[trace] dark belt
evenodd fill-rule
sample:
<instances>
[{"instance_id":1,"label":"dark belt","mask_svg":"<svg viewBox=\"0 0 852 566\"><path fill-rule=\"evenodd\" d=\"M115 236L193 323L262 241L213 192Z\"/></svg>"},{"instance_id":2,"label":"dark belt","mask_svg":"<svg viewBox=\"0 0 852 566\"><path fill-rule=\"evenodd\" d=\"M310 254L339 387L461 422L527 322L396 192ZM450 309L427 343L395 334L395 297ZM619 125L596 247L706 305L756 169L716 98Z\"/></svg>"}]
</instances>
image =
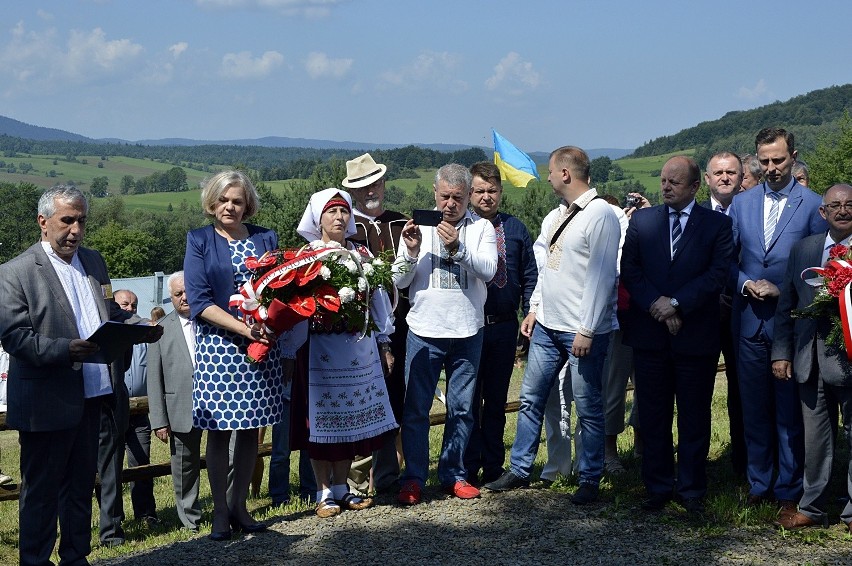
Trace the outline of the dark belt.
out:
<instances>
[{"instance_id":1,"label":"dark belt","mask_svg":"<svg viewBox=\"0 0 852 566\"><path fill-rule=\"evenodd\" d=\"M517 320L517 313L506 313L504 314L499 314L485 315L485 324L490 325L509 321L513 320Z\"/></svg>"}]
</instances>

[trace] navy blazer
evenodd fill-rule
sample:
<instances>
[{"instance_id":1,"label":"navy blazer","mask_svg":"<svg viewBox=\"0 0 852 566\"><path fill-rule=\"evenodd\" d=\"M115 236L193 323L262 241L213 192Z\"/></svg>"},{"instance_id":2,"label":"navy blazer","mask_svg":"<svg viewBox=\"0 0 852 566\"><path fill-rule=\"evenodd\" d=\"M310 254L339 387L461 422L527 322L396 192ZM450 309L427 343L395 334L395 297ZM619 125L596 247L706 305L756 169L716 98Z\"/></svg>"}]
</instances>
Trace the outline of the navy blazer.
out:
<instances>
[{"instance_id":1,"label":"navy blazer","mask_svg":"<svg viewBox=\"0 0 852 566\"><path fill-rule=\"evenodd\" d=\"M828 228L827 222L820 216L818 210L822 200L820 196L794 181L789 197L780 216L772 239L768 244L764 242L764 199L766 188L765 182L735 196L729 213L733 223L734 243L736 251L730 272L729 281L733 297L733 331L744 338L755 337L762 325L769 339L774 337L774 317L778 299L767 298L761 301L742 295L744 282L765 279L777 286L781 284L792 247L795 243L812 234L825 233Z\"/></svg>"},{"instance_id":2,"label":"navy blazer","mask_svg":"<svg viewBox=\"0 0 852 566\"><path fill-rule=\"evenodd\" d=\"M709 322L719 320L719 295L723 289L733 251L731 219L701 206L694 206L685 226L677 252L672 259L670 249L670 225L668 207L661 205L652 208L636 210L631 217L623 246L621 266L621 280L630 294L630 307L624 317L624 344L641 349L665 350L688 355L718 355L720 348L718 325ZM680 303L679 311L683 324L676 337L670 334L665 323L654 320L648 312L650 307L661 296L673 297Z\"/></svg>"},{"instance_id":3,"label":"navy blazer","mask_svg":"<svg viewBox=\"0 0 852 566\"><path fill-rule=\"evenodd\" d=\"M830 326L828 319L820 320L809 318L794 318L790 315L793 309L804 309L812 303L816 295L816 288L804 281L801 276L803 270L821 265L826 235L822 233L807 237L793 246L783 281L775 319L775 333L772 346L772 360L787 360L793 362L793 375L797 382L804 383L810 378L813 370L817 370L821 379L826 383L837 386L852 386L852 366L846 358L846 350L832 346L827 346L825 342ZM812 272L808 277L816 276Z\"/></svg>"},{"instance_id":4,"label":"navy blazer","mask_svg":"<svg viewBox=\"0 0 852 566\"><path fill-rule=\"evenodd\" d=\"M215 304L227 312L229 300L236 290L230 250L227 239L217 234L212 224L190 231L187 235L187 243L184 261L184 277L187 300L190 307L190 316L193 320L208 307ZM250 224L245 224L248 230L249 238L254 244L258 256L265 252L277 249L278 243L277 235L273 230Z\"/></svg>"}]
</instances>

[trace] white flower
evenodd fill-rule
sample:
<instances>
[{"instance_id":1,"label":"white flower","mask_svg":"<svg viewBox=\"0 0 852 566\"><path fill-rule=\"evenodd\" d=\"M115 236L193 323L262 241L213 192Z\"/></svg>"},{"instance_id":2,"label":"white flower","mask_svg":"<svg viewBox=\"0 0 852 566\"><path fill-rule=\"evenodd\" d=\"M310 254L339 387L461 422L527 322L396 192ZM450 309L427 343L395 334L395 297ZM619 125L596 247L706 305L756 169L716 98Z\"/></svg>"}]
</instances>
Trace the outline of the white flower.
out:
<instances>
[{"instance_id":1,"label":"white flower","mask_svg":"<svg viewBox=\"0 0 852 566\"><path fill-rule=\"evenodd\" d=\"M372 265L369 263L364 263L362 266L364 274L364 275L368 276L372 274L374 270Z\"/></svg>"},{"instance_id":2,"label":"white flower","mask_svg":"<svg viewBox=\"0 0 852 566\"><path fill-rule=\"evenodd\" d=\"M355 297L355 291L349 287L342 287L338 292L340 299L342 303L347 303L352 301Z\"/></svg>"},{"instance_id":3,"label":"white flower","mask_svg":"<svg viewBox=\"0 0 852 566\"><path fill-rule=\"evenodd\" d=\"M375 258L372 263L376 266L381 266L385 264L385 263L383 260L379 258Z\"/></svg>"},{"instance_id":4,"label":"white flower","mask_svg":"<svg viewBox=\"0 0 852 566\"><path fill-rule=\"evenodd\" d=\"M328 280L331 276L331 270L326 266L322 266L319 273L320 275L324 280Z\"/></svg>"},{"instance_id":5,"label":"white flower","mask_svg":"<svg viewBox=\"0 0 852 566\"><path fill-rule=\"evenodd\" d=\"M350 258L344 261L343 264L351 274L352 272L353 274L358 272L358 266L356 262Z\"/></svg>"},{"instance_id":6,"label":"white flower","mask_svg":"<svg viewBox=\"0 0 852 566\"><path fill-rule=\"evenodd\" d=\"M359 291L365 291L367 288L367 284L368 286L367 280L363 277L359 277L358 280L358 287Z\"/></svg>"}]
</instances>

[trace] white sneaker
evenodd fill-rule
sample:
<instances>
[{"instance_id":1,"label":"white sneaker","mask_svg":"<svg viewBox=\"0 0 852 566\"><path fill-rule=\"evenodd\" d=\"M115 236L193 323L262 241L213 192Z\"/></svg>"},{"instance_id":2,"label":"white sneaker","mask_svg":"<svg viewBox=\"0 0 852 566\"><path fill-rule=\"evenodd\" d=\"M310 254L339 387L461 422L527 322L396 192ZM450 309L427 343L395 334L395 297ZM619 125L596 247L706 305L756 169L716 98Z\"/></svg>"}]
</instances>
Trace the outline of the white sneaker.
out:
<instances>
[{"instance_id":1,"label":"white sneaker","mask_svg":"<svg viewBox=\"0 0 852 566\"><path fill-rule=\"evenodd\" d=\"M9 484L14 483L14 482L13 478L5 474L0 473L0 485L5 485Z\"/></svg>"}]
</instances>

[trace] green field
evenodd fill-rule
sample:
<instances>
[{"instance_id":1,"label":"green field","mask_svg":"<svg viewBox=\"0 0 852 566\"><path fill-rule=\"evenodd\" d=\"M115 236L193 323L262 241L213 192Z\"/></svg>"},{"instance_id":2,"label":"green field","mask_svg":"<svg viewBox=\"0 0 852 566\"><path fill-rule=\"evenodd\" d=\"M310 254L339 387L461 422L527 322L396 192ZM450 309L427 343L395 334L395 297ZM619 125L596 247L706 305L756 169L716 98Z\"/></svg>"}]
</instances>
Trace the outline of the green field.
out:
<instances>
[{"instance_id":1,"label":"green field","mask_svg":"<svg viewBox=\"0 0 852 566\"><path fill-rule=\"evenodd\" d=\"M105 176L109 179L109 189L116 193L123 177L128 174L136 179L148 176L155 172L166 172L176 165L149 160L115 156L102 160L100 156L78 156L76 162L68 161L65 156L19 154L13 158L0 158L8 166L13 165L20 170L20 163L32 164L33 169L26 173L8 173L5 167L0 170L0 182L7 182L16 184L20 182L31 183L43 188L47 188L56 184L72 181L79 187L84 189L90 185L93 178ZM195 186L210 173L199 170L183 167L186 173L189 186Z\"/></svg>"}]
</instances>

